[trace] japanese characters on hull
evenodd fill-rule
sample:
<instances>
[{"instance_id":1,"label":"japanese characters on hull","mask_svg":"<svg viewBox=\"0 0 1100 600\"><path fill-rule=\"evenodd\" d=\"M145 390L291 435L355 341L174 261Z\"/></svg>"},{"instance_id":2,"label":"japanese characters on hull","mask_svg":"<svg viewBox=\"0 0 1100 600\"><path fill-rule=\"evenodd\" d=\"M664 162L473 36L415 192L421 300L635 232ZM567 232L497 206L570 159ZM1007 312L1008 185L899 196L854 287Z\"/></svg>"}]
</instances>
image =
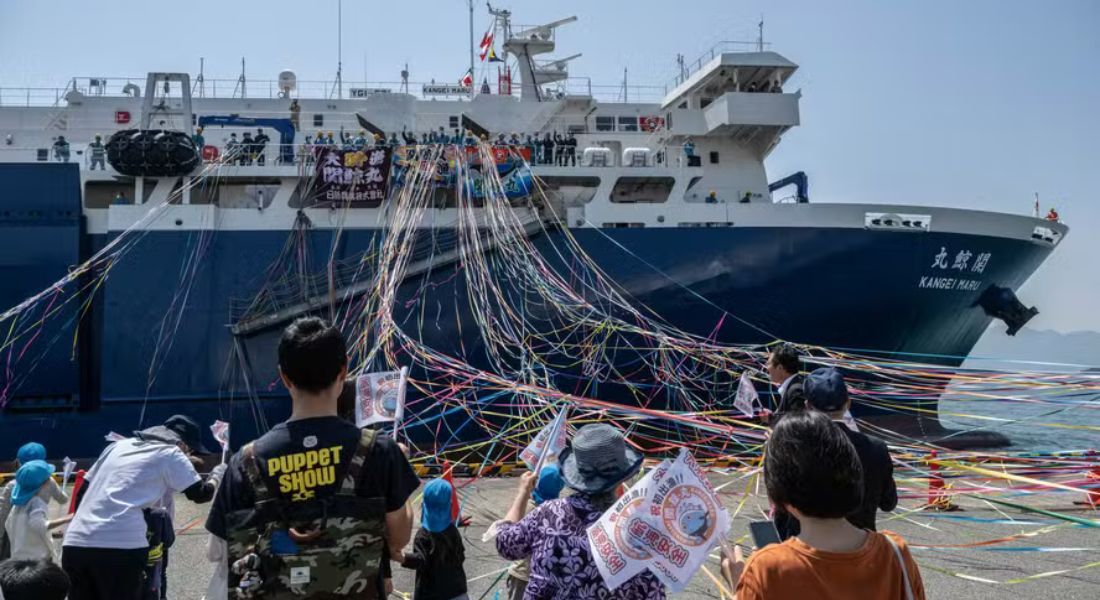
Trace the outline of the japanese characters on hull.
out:
<instances>
[{"instance_id":1,"label":"japanese characters on hull","mask_svg":"<svg viewBox=\"0 0 1100 600\"><path fill-rule=\"evenodd\" d=\"M939 252L935 255L929 268L933 275L922 275L918 282L917 288L926 289L956 291L978 291L982 286L982 277L992 257L992 253L982 252L976 255L967 248L954 253L945 246L941 246ZM962 275L966 275L974 278L966 278Z\"/></svg>"}]
</instances>

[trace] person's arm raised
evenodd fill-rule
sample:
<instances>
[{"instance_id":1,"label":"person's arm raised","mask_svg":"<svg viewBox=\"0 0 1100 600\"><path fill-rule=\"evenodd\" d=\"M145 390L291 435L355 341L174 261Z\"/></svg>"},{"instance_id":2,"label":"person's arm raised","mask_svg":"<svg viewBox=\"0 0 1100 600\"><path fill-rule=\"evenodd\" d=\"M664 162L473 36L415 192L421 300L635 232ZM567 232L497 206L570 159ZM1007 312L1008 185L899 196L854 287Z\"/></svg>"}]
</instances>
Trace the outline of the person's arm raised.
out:
<instances>
[{"instance_id":1,"label":"person's arm raised","mask_svg":"<svg viewBox=\"0 0 1100 600\"><path fill-rule=\"evenodd\" d=\"M520 521L525 516L531 495L537 481L536 476L534 472L529 471L521 474L519 489L508 512L503 520L515 523Z\"/></svg>"}]
</instances>

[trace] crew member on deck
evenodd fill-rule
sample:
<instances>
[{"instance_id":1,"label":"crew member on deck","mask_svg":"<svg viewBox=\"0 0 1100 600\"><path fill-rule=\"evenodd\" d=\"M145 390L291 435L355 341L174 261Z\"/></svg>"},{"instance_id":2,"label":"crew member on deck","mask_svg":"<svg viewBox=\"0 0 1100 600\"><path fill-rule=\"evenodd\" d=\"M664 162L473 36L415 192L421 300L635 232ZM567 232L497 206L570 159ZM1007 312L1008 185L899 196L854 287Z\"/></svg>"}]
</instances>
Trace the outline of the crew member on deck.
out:
<instances>
[{"instance_id":1,"label":"crew member on deck","mask_svg":"<svg viewBox=\"0 0 1100 600\"><path fill-rule=\"evenodd\" d=\"M101 136L97 134L94 136L94 140L88 146L90 154L90 170L95 170L97 163L99 166L100 170L105 170L105 148L101 140Z\"/></svg>"},{"instance_id":2,"label":"crew member on deck","mask_svg":"<svg viewBox=\"0 0 1100 600\"><path fill-rule=\"evenodd\" d=\"M258 128L256 136L253 139L255 150L256 164L261 166L265 165L265 153L267 145L270 141L270 139L264 132L262 128Z\"/></svg>"},{"instance_id":3,"label":"crew member on deck","mask_svg":"<svg viewBox=\"0 0 1100 600\"><path fill-rule=\"evenodd\" d=\"M1059 222L1059 214L1054 207L1051 207L1048 212L1046 216L1046 220L1053 222Z\"/></svg>"},{"instance_id":4,"label":"crew member on deck","mask_svg":"<svg viewBox=\"0 0 1100 600\"><path fill-rule=\"evenodd\" d=\"M54 154L56 159L60 162L69 162L70 152L70 146L64 136L58 136L53 145Z\"/></svg>"}]
</instances>

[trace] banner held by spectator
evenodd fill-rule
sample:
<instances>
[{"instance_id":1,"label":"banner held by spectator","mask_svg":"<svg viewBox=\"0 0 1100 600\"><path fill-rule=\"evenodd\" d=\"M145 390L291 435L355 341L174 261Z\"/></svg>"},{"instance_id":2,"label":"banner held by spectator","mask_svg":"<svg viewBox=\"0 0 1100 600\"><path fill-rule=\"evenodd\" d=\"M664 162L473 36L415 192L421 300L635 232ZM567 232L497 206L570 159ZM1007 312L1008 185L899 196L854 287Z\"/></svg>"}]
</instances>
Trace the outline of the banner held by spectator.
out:
<instances>
[{"instance_id":1,"label":"banner held by spectator","mask_svg":"<svg viewBox=\"0 0 1100 600\"><path fill-rule=\"evenodd\" d=\"M403 415L408 368L403 366L399 371L369 373L358 376L356 380L356 425L361 428L374 423L383 422L393 422L395 437Z\"/></svg>"}]
</instances>

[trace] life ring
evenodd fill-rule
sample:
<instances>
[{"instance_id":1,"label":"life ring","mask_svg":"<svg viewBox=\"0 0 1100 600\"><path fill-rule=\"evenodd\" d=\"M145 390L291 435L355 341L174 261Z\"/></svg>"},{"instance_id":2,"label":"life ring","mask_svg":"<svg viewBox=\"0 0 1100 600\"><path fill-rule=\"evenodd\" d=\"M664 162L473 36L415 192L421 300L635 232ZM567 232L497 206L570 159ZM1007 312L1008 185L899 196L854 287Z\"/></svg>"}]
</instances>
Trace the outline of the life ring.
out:
<instances>
[{"instance_id":1,"label":"life ring","mask_svg":"<svg viewBox=\"0 0 1100 600\"><path fill-rule=\"evenodd\" d=\"M644 125L648 131L655 131L663 125L662 120L655 116L649 116L644 118Z\"/></svg>"},{"instance_id":2,"label":"life ring","mask_svg":"<svg viewBox=\"0 0 1100 600\"><path fill-rule=\"evenodd\" d=\"M217 160L220 154L219 149L215 146L209 145L205 145L202 149L202 156L204 161L212 162Z\"/></svg>"}]
</instances>

